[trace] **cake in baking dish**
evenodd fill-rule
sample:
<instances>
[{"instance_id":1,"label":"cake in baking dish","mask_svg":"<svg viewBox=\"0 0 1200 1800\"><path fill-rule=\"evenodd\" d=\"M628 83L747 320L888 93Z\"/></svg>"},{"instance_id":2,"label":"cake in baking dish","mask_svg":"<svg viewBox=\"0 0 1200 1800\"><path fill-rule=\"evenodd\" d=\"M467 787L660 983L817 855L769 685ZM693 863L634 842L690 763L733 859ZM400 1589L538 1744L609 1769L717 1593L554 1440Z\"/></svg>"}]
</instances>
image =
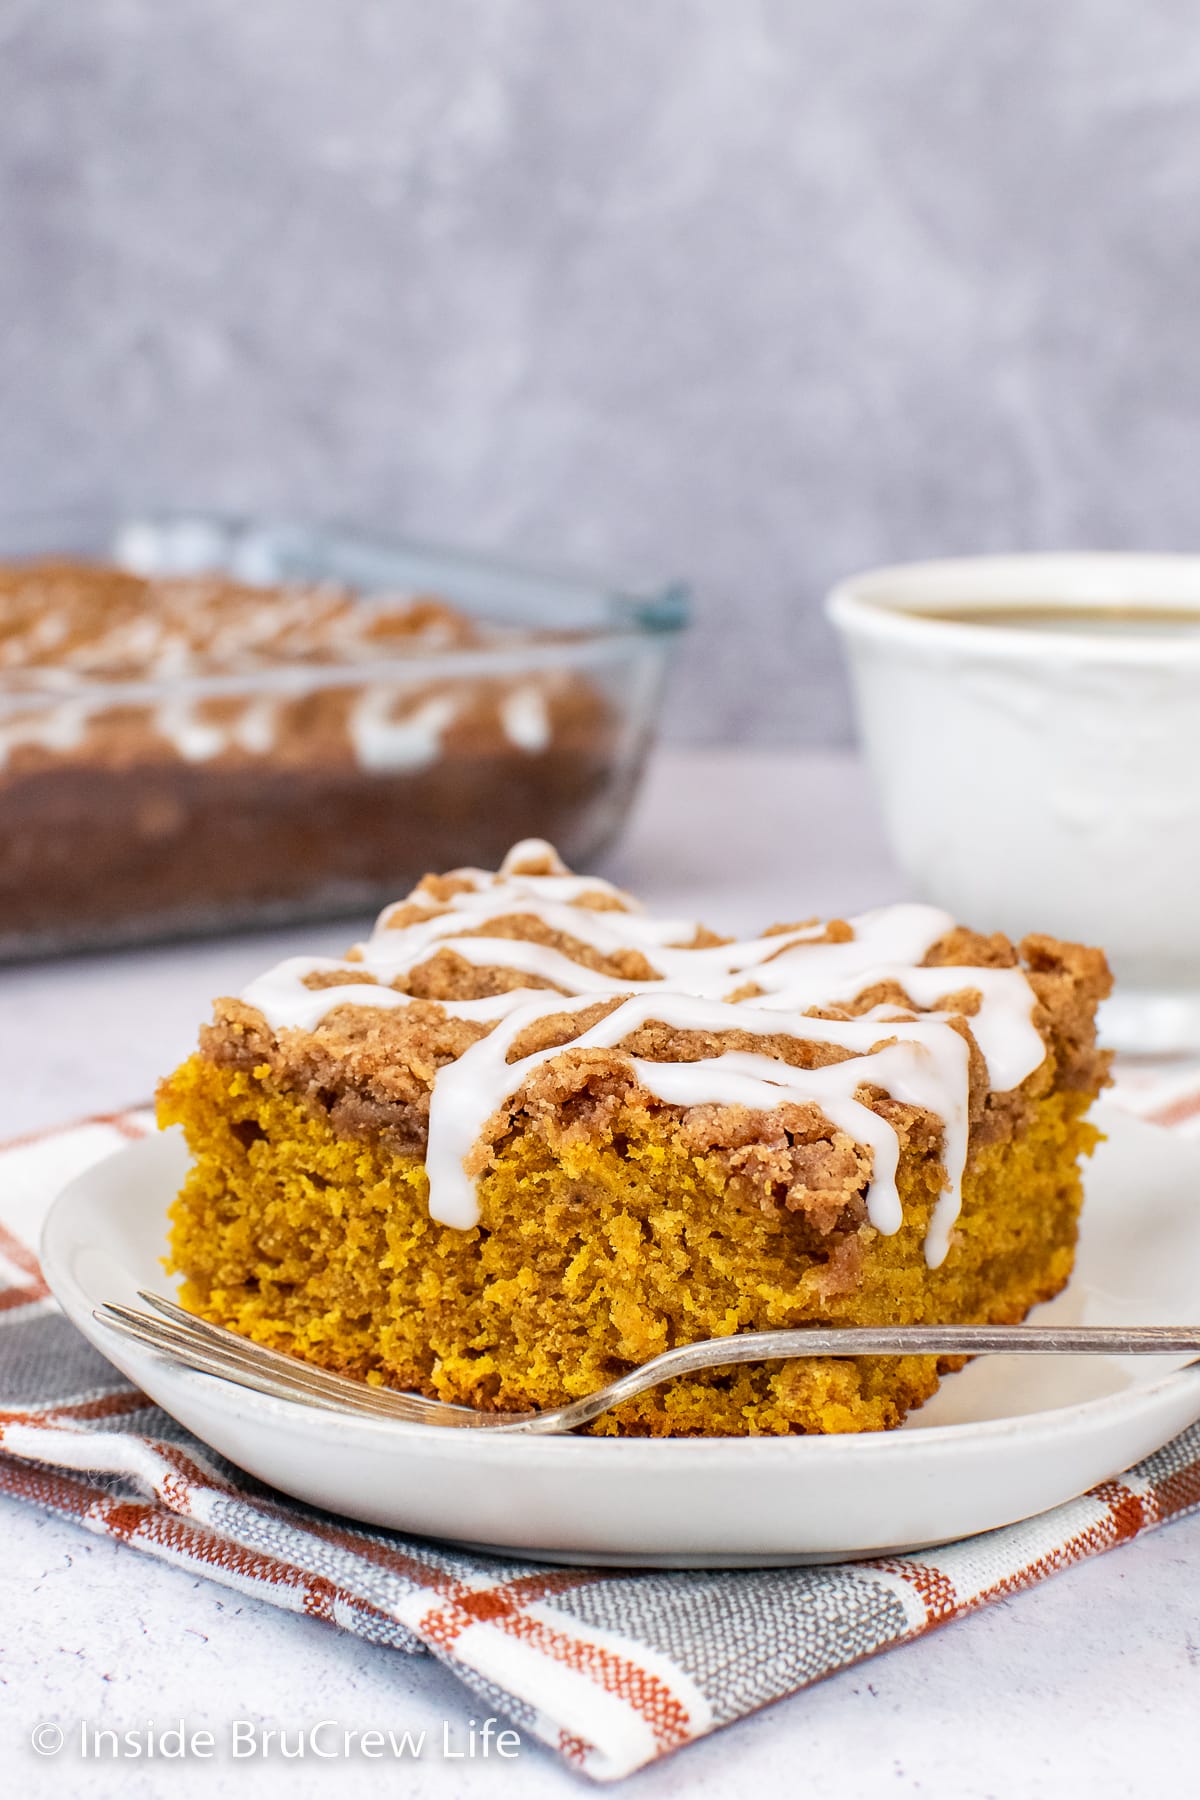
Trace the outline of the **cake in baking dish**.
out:
<instances>
[{"instance_id":1,"label":"cake in baking dish","mask_svg":"<svg viewBox=\"0 0 1200 1800\"><path fill-rule=\"evenodd\" d=\"M327 1368L481 1407L525 1411L582 1396L667 1348L710 1336L815 1323L1014 1322L1062 1288L1071 1272L1081 1196L1080 1163L1097 1138L1086 1114L1107 1074L1093 1019L1110 979L1102 952L1045 938L979 937L929 905L896 905L846 920L780 925L751 940L727 939L690 920L653 918L611 884L570 874L546 843L519 843L496 875L468 868L422 881L344 961L291 958L217 1006L196 1054L162 1085L161 1123L182 1123L195 1161L173 1211L171 1253L186 1305L205 1318ZM845 1432L892 1427L933 1393L948 1362L908 1356L780 1361L680 1378L600 1419L593 1431L659 1435Z\"/></svg>"},{"instance_id":2,"label":"cake in baking dish","mask_svg":"<svg viewBox=\"0 0 1200 1800\"><path fill-rule=\"evenodd\" d=\"M223 575L148 577L105 564L62 560L0 565L0 955L48 951L375 907L424 870L452 860L492 860L531 829L589 847L605 835L624 805L638 757L605 684L581 668L586 632L558 633L490 623L428 594L357 592L323 581L258 587Z\"/></svg>"}]
</instances>

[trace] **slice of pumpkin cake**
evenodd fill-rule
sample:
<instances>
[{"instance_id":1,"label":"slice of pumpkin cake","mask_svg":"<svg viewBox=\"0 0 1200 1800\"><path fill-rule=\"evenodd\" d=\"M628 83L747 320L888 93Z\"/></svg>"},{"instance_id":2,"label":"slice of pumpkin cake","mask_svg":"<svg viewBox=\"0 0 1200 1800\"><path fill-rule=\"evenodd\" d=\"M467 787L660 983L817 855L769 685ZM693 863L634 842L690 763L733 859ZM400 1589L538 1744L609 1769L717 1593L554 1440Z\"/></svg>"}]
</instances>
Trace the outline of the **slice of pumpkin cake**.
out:
<instances>
[{"instance_id":1,"label":"slice of pumpkin cake","mask_svg":"<svg viewBox=\"0 0 1200 1800\"><path fill-rule=\"evenodd\" d=\"M526 1411L578 1398L669 1347L722 1334L823 1323L1014 1322L1064 1287L1072 1267L1081 1194L1079 1164L1097 1138L1086 1113L1107 1075L1093 1020L1111 982L1101 952L1042 938L979 937L928 905L895 905L851 919L780 926L750 940L727 939L690 920L656 920L610 883L571 874L545 843L516 845L497 875L467 868L427 878L344 959L290 959L217 1006L197 1052L160 1089L160 1122L183 1125L195 1162L172 1213L171 1253L184 1304L204 1318L329 1369L479 1407ZM702 1434L833 1432L892 1427L938 1387L936 1358L795 1359L680 1378L600 1419L595 1432Z\"/></svg>"}]
</instances>

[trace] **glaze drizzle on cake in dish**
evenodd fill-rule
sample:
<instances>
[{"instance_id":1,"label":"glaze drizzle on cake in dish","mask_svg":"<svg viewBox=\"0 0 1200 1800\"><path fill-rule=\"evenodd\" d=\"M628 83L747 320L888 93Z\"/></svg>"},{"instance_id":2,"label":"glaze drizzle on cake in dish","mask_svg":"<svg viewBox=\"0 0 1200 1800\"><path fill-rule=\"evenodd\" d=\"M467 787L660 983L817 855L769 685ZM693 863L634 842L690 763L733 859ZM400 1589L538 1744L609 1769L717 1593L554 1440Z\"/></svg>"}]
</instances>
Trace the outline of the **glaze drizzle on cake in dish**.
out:
<instances>
[{"instance_id":1,"label":"glaze drizzle on cake in dish","mask_svg":"<svg viewBox=\"0 0 1200 1800\"><path fill-rule=\"evenodd\" d=\"M427 593L353 592L329 581L260 587L217 574L147 576L103 564L58 560L0 566L0 955L197 931L244 920L369 910L396 891L395 881L451 856L491 857L530 828L566 836L583 850L612 829L629 790L633 744L604 681L587 662L588 633L489 622Z\"/></svg>"},{"instance_id":2,"label":"glaze drizzle on cake in dish","mask_svg":"<svg viewBox=\"0 0 1200 1800\"><path fill-rule=\"evenodd\" d=\"M848 920L777 926L753 940L723 939L693 920L656 920L610 883L569 873L546 843L519 843L496 874L468 868L425 880L344 959L289 959L219 1006L198 1055L163 1087L163 1120L183 1120L198 1161L176 1210L173 1252L187 1302L206 1316L323 1364L476 1404L513 1408L555 1404L674 1344L728 1331L807 1323L1019 1318L1062 1286L1070 1271L1080 1190L1077 1162L1094 1138L1084 1115L1106 1072L1094 1042L1094 1009L1109 983L1101 953L1033 937L1020 946L970 933L934 907L899 904ZM677 1382L622 1409L601 1428L656 1432L761 1432L862 1429L894 1424L938 1384L932 1358L860 1359L726 1371Z\"/></svg>"}]
</instances>

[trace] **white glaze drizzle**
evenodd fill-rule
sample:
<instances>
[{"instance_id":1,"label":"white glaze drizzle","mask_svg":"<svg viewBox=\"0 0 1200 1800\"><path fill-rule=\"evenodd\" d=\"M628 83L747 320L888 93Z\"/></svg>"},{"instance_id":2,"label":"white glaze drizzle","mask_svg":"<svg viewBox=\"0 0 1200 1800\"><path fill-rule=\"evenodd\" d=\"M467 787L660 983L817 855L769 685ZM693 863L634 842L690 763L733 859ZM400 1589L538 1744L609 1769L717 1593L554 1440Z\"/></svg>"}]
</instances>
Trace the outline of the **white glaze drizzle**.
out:
<instances>
[{"instance_id":1,"label":"white glaze drizzle","mask_svg":"<svg viewBox=\"0 0 1200 1800\"><path fill-rule=\"evenodd\" d=\"M396 712L397 694L394 687L369 687L351 710L348 727L359 764L368 769L382 771L417 770L431 765L440 755L442 735L459 710L457 701L447 695L434 695L397 717Z\"/></svg>"},{"instance_id":2,"label":"white glaze drizzle","mask_svg":"<svg viewBox=\"0 0 1200 1800\"><path fill-rule=\"evenodd\" d=\"M229 728L230 740L249 755L268 755L275 745L279 719L279 703L275 698L265 695L243 707Z\"/></svg>"},{"instance_id":3,"label":"white glaze drizzle","mask_svg":"<svg viewBox=\"0 0 1200 1800\"><path fill-rule=\"evenodd\" d=\"M415 1004L414 997L391 988L356 982L313 989L304 985L305 975L362 970L362 964L333 959L296 957L287 959L250 983L242 992L242 1000L260 1012L275 1033L286 1029L313 1030L331 1011L343 1006L368 1007L383 1010L403 1008ZM527 990L514 991L467 1001L440 1001L433 1003L450 1016L486 1022L503 1018L528 998Z\"/></svg>"},{"instance_id":4,"label":"white glaze drizzle","mask_svg":"<svg viewBox=\"0 0 1200 1800\"><path fill-rule=\"evenodd\" d=\"M779 1059L748 1052L730 1052L693 1062L666 1063L630 1057L631 1068L645 1089L667 1103L685 1106L742 1104L766 1112L786 1101L815 1102L838 1129L872 1148L873 1164L867 1199L869 1222L888 1235L903 1223L895 1177L899 1144L889 1124L854 1097L864 1083L877 1085L896 1098L942 1114L945 1130L944 1159L948 1190L958 1193L967 1149L968 1046L962 1036L941 1022L782 1020L747 1006L727 1007L678 993L639 993L566 1045L536 1051L512 1064L506 1059L513 1044L529 1026L544 1017L582 1010L581 1004L565 1005L561 996L541 996L522 1005L439 1074L432 1091L427 1158L431 1216L449 1226L467 1230L479 1220L475 1186L465 1172L464 1161L491 1116L505 1105L536 1070L565 1049L613 1048L646 1023L659 1022L680 1030L786 1035L802 1042L827 1043L856 1052L850 1059L812 1070L799 1069ZM946 1226L926 1248L940 1263L950 1243Z\"/></svg>"},{"instance_id":5,"label":"white glaze drizzle","mask_svg":"<svg viewBox=\"0 0 1200 1800\"><path fill-rule=\"evenodd\" d=\"M942 1120L945 1185L927 1230L924 1253L931 1268L945 1260L958 1211L968 1140L969 1056L968 1042L936 1005L951 994L975 991L980 1002L969 1022L994 1090L1015 1088L1042 1062L1046 1049L1032 1017L1036 999L1020 970L920 964L954 921L940 909L912 904L879 909L851 920L851 938L824 942L824 925L804 925L760 938L688 948L700 928L692 921L649 919L631 898L600 878L573 876L547 844L533 839L514 846L497 874L471 868L452 871L459 889L448 903L422 888L384 912L354 960L292 958L259 978L242 994L274 1030L314 1030L336 1007L402 1008L416 1002L391 984L442 950L480 967L509 969L554 984L555 991L519 989L485 999L437 1003L447 1014L493 1027L438 1073L432 1088L427 1155L431 1217L458 1230L478 1221L476 1186L463 1165L493 1116L508 1105L539 1066L569 1051L616 1047L650 1021L683 1031L746 1034L837 1046L846 1058L808 1071L766 1054L733 1050L685 1063L627 1058L636 1081L667 1105L741 1105L765 1112L787 1103L814 1103L838 1130L871 1151L867 1218L883 1234L899 1230L903 1214L895 1180L900 1150L895 1130L857 1096L865 1085L937 1115ZM489 923L526 916L605 955L636 949L655 972L655 979L634 981L593 970L552 946L524 939L486 936ZM620 1004L570 1042L508 1062L511 1047L528 1027L545 1017L570 1015L620 995ZM915 1020L895 1004L876 1006L850 1021L813 1018L804 1009L841 1006L881 983L893 983L922 1014ZM305 977L341 973L360 977L314 990ZM727 996L753 983L759 993L732 1003ZM397 925L400 907L428 915ZM601 897L614 905L597 910L586 901Z\"/></svg>"},{"instance_id":6,"label":"white glaze drizzle","mask_svg":"<svg viewBox=\"0 0 1200 1800\"><path fill-rule=\"evenodd\" d=\"M526 684L512 689L506 694L500 705L500 718L503 731L511 743L531 754L545 750L551 739L551 723L544 693L538 686Z\"/></svg>"},{"instance_id":7,"label":"white glaze drizzle","mask_svg":"<svg viewBox=\"0 0 1200 1800\"><path fill-rule=\"evenodd\" d=\"M470 702L470 690L430 696L397 716L398 689L376 685L365 690L350 709L346 728L359 766L375 772L415 772L434 764L443 752L444 735ZM239 698L222 719L202 716L204 704L181 695L161 702L152 712L153 730L170 743L184 762L206 762L234 747L252 756L268 756L276 745L283 697L267 693L247 700ZM99 687L86 696L58 700L52 671L39 671L39 684L48 691L45 706L0 715L0 769L19 746L30 745L65 754L80 747L95 724L102 723L112 706ZM545 704L535 689L526 686L501 695L498 705L498 718L506 739L530 755L546 750L552 731ZM165 652L149 672L154 681L178 675Z\"/></svg>"},{"instance_id":8,"label":"white glaze drizzle","mask_svg":"<svg viewBox=\"0 0 1200 1800\"><path fill-rule=\"evenodd\" d=\"M20 712L0 722L0 770L6 765L12 752L24 745L34 745L59 754L68 754L79 747L85 739L89 722L87 708L76 702L64 702L44 710Z\"/></svg>"},{"instance_id":9,"label":"white glaze drizzle","mask_svg":"<svg viewBox=\"0 0 1200 1800\"><path fill-rule=\"evenodd\" d=\"M223 728L199 717L194 703L181 699L174 699L161 705L155 712L155 728L172 743L182 759L189 762L200 762L209 760L222 752L226 742L226 734Z\"/></svg>"}]
</instances>

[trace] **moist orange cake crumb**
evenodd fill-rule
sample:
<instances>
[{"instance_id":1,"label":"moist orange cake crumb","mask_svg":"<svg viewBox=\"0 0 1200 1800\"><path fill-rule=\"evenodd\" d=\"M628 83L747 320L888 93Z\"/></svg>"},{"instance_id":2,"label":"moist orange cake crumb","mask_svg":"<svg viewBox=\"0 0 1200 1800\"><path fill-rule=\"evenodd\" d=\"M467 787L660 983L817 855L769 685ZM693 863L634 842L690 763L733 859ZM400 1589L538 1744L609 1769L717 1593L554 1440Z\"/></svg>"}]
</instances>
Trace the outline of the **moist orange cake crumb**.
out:
<instances>
[{"instance_id":1,"label":"moist orange cake crumb","mask_svg":"<svg viewBox=\"0 0 1200 1800\"><path fill-rule=\"evenodd\" d=\"M1017 1322L1071 1275L1081 1191L1079 1164L1097 1138L1085 1115L1107 1075L1093 1016L1110 983L1102 953L1036 936L1018 946L969 933L932 907L890 907L854 920L784 926L739 943L689 921L655 921L609 884L569 874L545 844L518 845L497 876L470 869L426 880L343 961L292 959L217 1007L197 1053L161 1086L160 1121L183 1126L195 1160L172 1216L171 1258L188 1308L247 1336L331 1369L477 1407L526 1411L582 1396L667 1348L708 1337L817 1323ZM601 1418L592 1431L663 1435L777 1434L888 1429L931 1395L951 1358L803 1358L679 1378Z\"/></svg>"}]
</instances>

